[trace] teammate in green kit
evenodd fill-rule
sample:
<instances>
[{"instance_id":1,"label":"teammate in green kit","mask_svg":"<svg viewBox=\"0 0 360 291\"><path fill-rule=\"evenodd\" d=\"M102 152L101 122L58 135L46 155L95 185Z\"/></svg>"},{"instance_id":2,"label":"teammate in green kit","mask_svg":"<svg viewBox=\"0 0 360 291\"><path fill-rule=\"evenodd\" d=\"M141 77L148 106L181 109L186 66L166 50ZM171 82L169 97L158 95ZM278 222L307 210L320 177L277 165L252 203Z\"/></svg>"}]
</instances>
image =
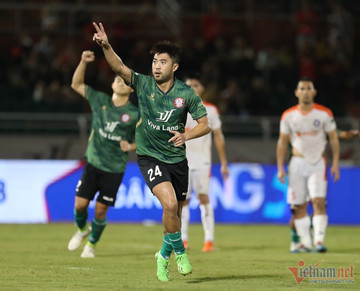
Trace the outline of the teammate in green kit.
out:
<instances>
[{"instance_id":1,"label":"teammate in green kit","mask_svg":"<svg viewBox=\"0 0 360 291\"><path fill-rule=\"evenodd\" d=\"M102 48L105 56L111 68L129 84L133 87L139 100L140 119L136 128L136 149L139 167L148 186L163 206L163 218L164 232L162 249L155 255L157 262L157 276L160 281L169 281L169 259L173 250L175 254L175 258L180 274L185 275L190 274L192 270L181 238L181 215L182 207L186 198L188 185L188 168L185 149L185 141L210 133L210 127L208 122L206 110L200 98L191 87L173 77L179 66L180 49L176 44L166 41L155 44L150 52L153 56L152 65L152 77L136 73L126 66L113 50L109 42L102 24L93 23L96 30L93 38ZM188 111L198 124L192 130L185 132L185 125Z\"/></svg>"},{"instance_id":2,"label":"teammate in green kit","mask_svg":"<svg viewBox=\"0 0 360 291\"><path fill-rule=\"evenodd\" d=\"M106 215L109 207L114 206L117 192L123 178L128 158L128 152L136 148L135 143L132 143L134 139L136 123L138 119L138 108L129 101L129 96L133 89L126 85L124 81L120 76L116 76L112 84L113 95L109 96L102 92L97 91L84 83L85 72L88 63L93 62L95 58L93 51L83 51L81 60L74 73L71 86L75 91L88 100L92 111L92 126L87 149L85 154L86 160L82 176L78 183L76 190L74 213L75 222L78 229L69 242L68 247L70 251L78 249L85 238L90 235L88 240L81 254L82 258L95 258L95 247L106 225ZM95 216L90 227L87 226L88 210L89 204L97 192L99 192L95 207Z\"/></svg>"}]
</instances>

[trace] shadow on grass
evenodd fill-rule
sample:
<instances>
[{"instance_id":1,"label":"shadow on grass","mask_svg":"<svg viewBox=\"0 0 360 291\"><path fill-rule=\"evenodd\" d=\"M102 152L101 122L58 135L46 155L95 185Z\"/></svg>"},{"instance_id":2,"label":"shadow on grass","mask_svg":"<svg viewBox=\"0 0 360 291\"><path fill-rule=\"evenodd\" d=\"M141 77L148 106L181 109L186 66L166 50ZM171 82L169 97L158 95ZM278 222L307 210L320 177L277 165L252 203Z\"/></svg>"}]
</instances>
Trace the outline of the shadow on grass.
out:
<instances>
[{"instance_id":1,"label":"shadow on grass","mask_svg":"<svg viewBox=\"0 0 360 291\"><path fill-rule=\"evenodd\" d=\"M190 280L185 283L190 284L196 284L205 282L218 281L227 280L225 281L232 280L243 280L250 279L255 278L253 279L266 278L279 278L279 275L277 274L275 275L235 275L221 276L215 277L217 276L210 277L206 276L208 277L197 278L193 280Z\"/></svg>"}]
</instances>

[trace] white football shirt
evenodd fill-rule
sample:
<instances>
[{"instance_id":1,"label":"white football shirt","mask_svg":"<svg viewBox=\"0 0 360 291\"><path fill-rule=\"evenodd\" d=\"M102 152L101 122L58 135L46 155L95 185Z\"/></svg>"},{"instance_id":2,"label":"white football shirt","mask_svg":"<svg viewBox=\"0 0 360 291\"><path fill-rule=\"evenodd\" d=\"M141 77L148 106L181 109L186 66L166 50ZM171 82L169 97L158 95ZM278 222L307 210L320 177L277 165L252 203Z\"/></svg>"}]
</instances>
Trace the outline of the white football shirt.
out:
<instances>
[{"instance_id":1,"label":"white football shirt","mask_svg":"<svg viewBox=\"0 0 360 291\"><path fill-rule=\"evenodd\" d=\"M188 161L188 165L190 169L195 169L199 168L208 167L211 165L211 155L212 137L211 133L205 135L198 138L192 139L186 142L186 153ZM219 115L218 110L216 106L210 103L202 101L207 111L207 115L212 131L221 128L221 121ZM189 113L188 115L186 125L186 130L190 130L196 126L198 122L194 121Z\"/></svg>"},{"instance_id":2,"label":"white football shirt","mask_svg":"<svg viewBox=\"0 0 360 291\"><path fill-rule=\"evenodd\" d=\"M282 115L280 125L280 132L291 136L290 142L293 148L300 152L306 161L314 165L321 158L327 143L327 133L328 133L336 129L336 124L331 110L324 106L314 103L312 110L305 114L301 111L299 105L294 106L285 111Z\"/></svg>"}]
</instances>

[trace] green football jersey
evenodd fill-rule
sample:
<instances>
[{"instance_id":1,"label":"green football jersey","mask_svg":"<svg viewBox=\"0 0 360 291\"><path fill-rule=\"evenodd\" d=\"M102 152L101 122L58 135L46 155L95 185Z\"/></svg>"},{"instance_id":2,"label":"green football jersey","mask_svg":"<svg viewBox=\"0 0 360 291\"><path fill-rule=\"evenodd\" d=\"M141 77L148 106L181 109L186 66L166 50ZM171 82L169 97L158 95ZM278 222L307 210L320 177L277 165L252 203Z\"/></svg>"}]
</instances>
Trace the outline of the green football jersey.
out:
<instances>
[{"instance_id":1,"label":"green football jersey","mask_svg":"<svg viewBox=\"0 0 360 291\"><path fill-rule=\"evenodd\" d=\"M86 92L85 97L89 102L92 112L92 116L91 131L85 156L90 164L106 172L119 173L124 173L128 157L128 153L121 150L119 142L122 139L132 143L134 139L136 123L138 119L138 108L130 102L123 106L117 107L113 104L111 96L95 90L86 85Z\"/></svg>"},{"instance_id":2,"label":"green football jersey","mask_svg":"<svg viewBox=\"0 0 360 291\"><path fill-rule=\"evenodd\" d=\"M185 144L179 147L175 147L173 143L167 141L174 135L168 131L177 131L184 134L187 115L188 111L195 120L207 115L207 111L203 104L201 99L190 86L181 81L175 79L172 88L167 92L162 92L153 77L136 73L132 71L132 77L131 84L134 89L139 101L139 105L140 119L136 128L136 151L138 155L150 156L169 164L181 162L186 158Z\"/></svg>"}]
</instances>

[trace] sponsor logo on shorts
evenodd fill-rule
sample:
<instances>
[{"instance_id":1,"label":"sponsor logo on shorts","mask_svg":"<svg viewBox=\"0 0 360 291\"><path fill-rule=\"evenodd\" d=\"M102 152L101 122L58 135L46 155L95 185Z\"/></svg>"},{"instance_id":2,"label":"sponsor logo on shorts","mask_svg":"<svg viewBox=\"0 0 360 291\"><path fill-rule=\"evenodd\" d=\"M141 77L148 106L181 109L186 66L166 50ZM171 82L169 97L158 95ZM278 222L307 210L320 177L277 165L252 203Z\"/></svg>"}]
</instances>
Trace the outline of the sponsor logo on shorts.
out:
<instances>
[{"instance_id":1,"label":"sponsor logo on shorts","mask_svg":"<svg viewBox=\"0 0 360 291\"><path fill-rule=\"evenodd\" d=\"M187 194L187 192L184 192L183 191L182 196L186 196Z\"/></svg>"},{"instance_id":2,"label":"sponsor logo on shorts","mask_svg":"<svg viewBox=\"0 0 360 291\"><path fill-rule=\"evenodd\" d=\"M113 197L103 196L103 200L111 202L115 201L114 200L114 198Z\"/></svg>"}]
</instances>

